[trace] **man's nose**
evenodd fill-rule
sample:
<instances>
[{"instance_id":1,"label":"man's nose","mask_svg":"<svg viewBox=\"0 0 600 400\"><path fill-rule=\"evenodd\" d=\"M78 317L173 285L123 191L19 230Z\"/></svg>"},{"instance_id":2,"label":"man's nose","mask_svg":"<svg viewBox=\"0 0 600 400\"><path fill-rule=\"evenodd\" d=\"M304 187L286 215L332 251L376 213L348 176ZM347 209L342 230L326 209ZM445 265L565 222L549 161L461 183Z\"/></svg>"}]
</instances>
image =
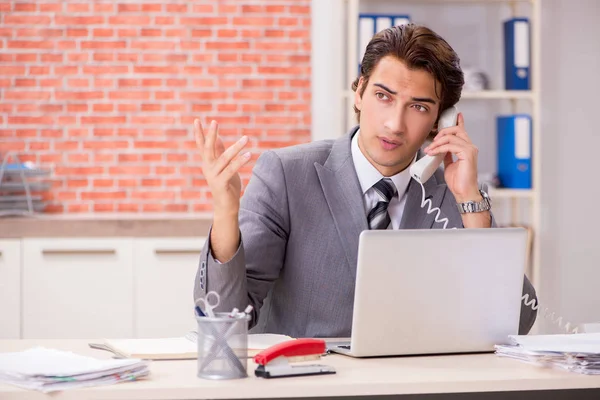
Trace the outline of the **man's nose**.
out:
<instances>
[{"instance_id":1,"label":"man's nose","mask_svg":"<svg viewBox=\"0 0 600 400\"><path fill-rule=\"evenodd\" d=\"M391 133L398 134L405 132L405 113L403 109L398 109L390 112L386 119L385 126L387 130Z\"/></svg>"}]
</instances>

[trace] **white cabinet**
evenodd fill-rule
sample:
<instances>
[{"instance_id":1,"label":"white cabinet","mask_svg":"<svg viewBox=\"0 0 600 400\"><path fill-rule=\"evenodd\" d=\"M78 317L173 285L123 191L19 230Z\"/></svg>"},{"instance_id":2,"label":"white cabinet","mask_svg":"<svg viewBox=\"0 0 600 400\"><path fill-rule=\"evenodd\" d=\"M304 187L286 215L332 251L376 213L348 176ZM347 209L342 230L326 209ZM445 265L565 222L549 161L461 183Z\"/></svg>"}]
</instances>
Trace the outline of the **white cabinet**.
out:
<instances>
[{"instance_id":1,"label":"white cabinet","mask_svg":"<svg viewBox=\"0 0 600 400\"><path fill-rule=\"evenodd\" d=\"M132 238L62 238L58 239L44 238L28 238L22 240L23 248L22 338L96 338L133 337L133 281Z\"/></svg>"},{"instance_id":2,"label":"white cabinet","mask_svg":"<svg viewBox=\"0 0 600 400\"><path fill-rule=\"evenodd\" d=\"M0 339L16 339L20 338L21 293L21 240L0 240Z\"/></svg>"},{"instance_id":3,"label":"white cabinet","mask_svg":"<svg viewBox=\"0 0 600 400\"><path fill-rule=\"evenodd\" d=\"M182 336L195 327L193 289L201 251L206 238L173 237L157 238L112 237L108 238L27 238L18 240L0 240L0 339L10 338L87 339L146 337L171 337Z\"/></svg>"},{"instance_id":4,"label":"white cabinet","mask_svg":"<svg viewBox=\"0 0 600 400\"><path fill-rule=\"evenodd\" d=\"M182 336L190 330L195 328L193 289L195 276L198 266L200 253L206 238L136 238L134 242L134 294L134 313L135 317L134 332L136 337L173 337Z\"/></svg>"}]
</instances>

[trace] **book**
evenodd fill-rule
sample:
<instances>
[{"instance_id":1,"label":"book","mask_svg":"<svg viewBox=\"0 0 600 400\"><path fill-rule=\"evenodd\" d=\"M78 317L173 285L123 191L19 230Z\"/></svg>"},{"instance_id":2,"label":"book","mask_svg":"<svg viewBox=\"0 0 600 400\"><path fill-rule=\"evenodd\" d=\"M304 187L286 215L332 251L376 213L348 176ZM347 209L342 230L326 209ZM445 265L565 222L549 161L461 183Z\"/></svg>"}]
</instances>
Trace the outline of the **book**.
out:
<instances>
[{"instance_id":1,"label":"book","mask_svg":"<svg viewBox=\"0 0 600 400\"><path fill-rule=\"evenodd\" d=\"M192 331L183 337L163 338L117 339L104 339L103 344L90 344L90 347L110 351L118 357L125 358L133 358L155 360L196 359L197 355L196 332ZM275 334L248 334L248 356L252 357L261 351L272 346L288 340L293 340L293 338L285 335Z\"/></svg>"}]
</instances>

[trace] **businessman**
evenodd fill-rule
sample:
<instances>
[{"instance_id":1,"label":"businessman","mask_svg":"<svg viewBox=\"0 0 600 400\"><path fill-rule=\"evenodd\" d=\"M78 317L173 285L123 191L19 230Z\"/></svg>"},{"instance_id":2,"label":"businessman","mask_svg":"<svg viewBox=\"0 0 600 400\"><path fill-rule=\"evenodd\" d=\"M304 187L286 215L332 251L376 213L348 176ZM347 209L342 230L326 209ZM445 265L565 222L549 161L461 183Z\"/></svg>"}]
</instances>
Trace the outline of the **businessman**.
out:
<instances>
[{"instance_id":1,"label":"businessman","mask_svg":"<svg viewBox=\"0 0 600 400\"><path fill-rule=\"evenodd\" d=\"M377 34L367 46L361 65L361 74L352 85L358 125L336 140L321 141L265 152L257 160L249 183L240 202L241 186L238 170L249 161L245 136L226 150L218 136L218 125L214 120L206 130L195 120L195 132L203 163L203 172L212 193L214 217L209 237L202 252L193 295L198 299L212 289L221 294L220 311L254 305L253 321L260 319L262 330L299 337L350 337L359 235L365 229L438 229L443 226L421 207L421 186L409 177L409 166L425 154L447 153L443 166L424 185L426 195L449 221L448 227L487 228L495 225L486 193L479 189L477 179L477 151L465 129L463 116L459 114L457 126L437 130L437 121L442 111L459 101L464 80L458 56L445 40L426 27L411 24L385 30ZM528 333L537 314L528 307L522 306L519 333ZM526 277L523 290L534 298L535 291ZM268 294L270 299L268 311L258 315ZM470 202L477 206L458 210Z\"/></svg>"}]
</instances>

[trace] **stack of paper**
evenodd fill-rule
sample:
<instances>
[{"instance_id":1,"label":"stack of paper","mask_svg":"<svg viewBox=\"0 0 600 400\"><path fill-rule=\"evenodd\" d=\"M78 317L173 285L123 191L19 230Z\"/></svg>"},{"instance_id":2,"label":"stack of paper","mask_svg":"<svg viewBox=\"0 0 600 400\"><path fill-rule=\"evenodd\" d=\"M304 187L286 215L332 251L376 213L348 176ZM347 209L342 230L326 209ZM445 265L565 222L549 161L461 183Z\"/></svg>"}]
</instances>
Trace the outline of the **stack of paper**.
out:
<instances>
[{"instance_id":1,"label":"stack of paper","mask_svg":"<svg viewBox=\"0 0 600 400\"><path fill-rule=\"evenodd\" d=\"M127 359L117 360L113 359L101 360L68 352L40 347L37 347L20 352L8 353L0 353L0 382L10 384L24 388L38 390L44 393L67 389L110 384L137 379L149 375L148 363L137 359Z\"/></svg>"},{"instance_id":2,"label":"stack of paper","mask_svg":"<svg viewBox=\"0 0 600 400\"><path fill-rule=\"evenodd\" d=\"M512 345L495 345L497 355L516 359L537 365L554 367L582 374L600 374L600 333L582 333L580 334L534 335L513 335L509 336Z\"/></svg>"}]
</instances>

